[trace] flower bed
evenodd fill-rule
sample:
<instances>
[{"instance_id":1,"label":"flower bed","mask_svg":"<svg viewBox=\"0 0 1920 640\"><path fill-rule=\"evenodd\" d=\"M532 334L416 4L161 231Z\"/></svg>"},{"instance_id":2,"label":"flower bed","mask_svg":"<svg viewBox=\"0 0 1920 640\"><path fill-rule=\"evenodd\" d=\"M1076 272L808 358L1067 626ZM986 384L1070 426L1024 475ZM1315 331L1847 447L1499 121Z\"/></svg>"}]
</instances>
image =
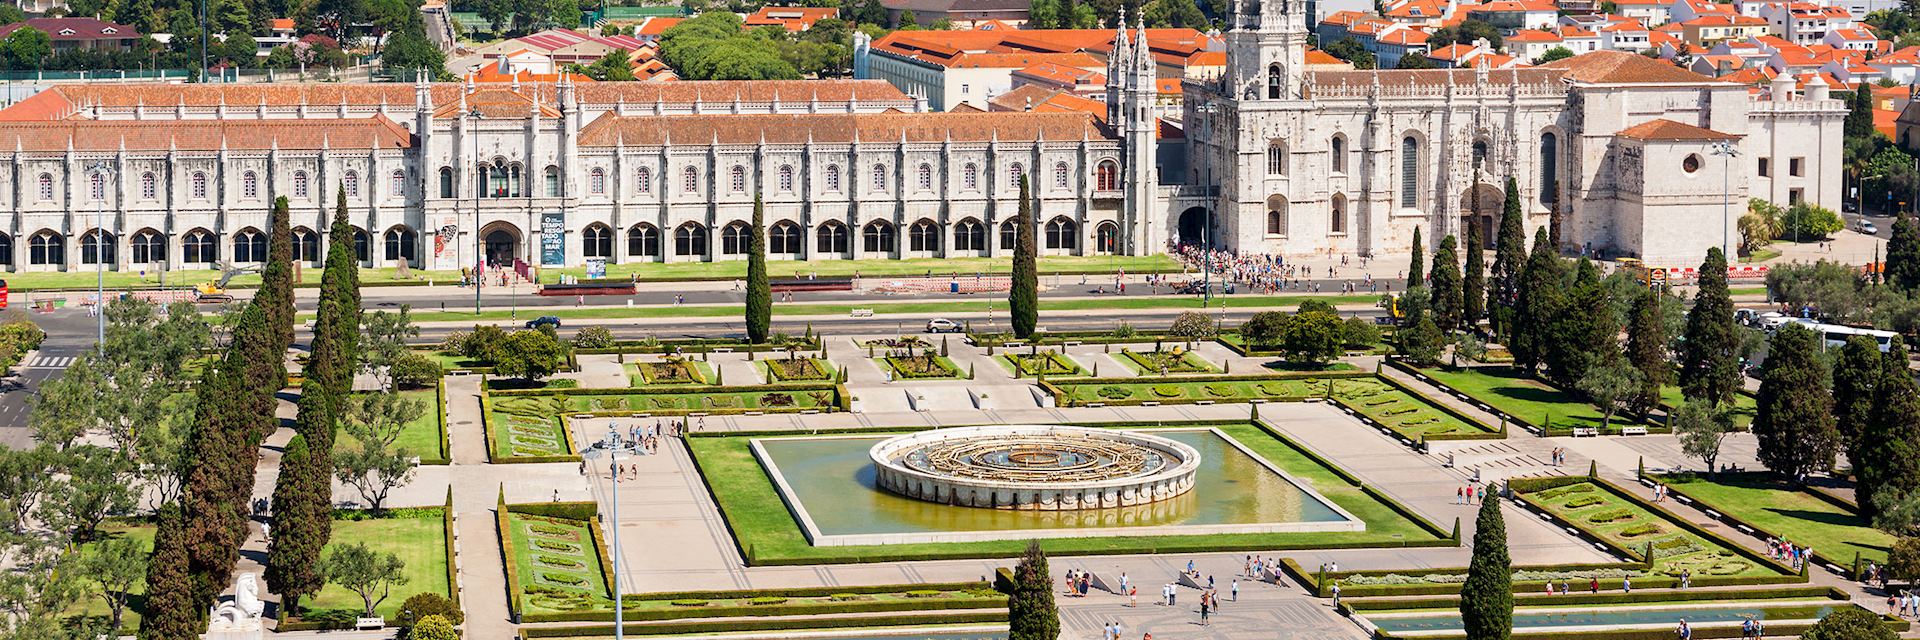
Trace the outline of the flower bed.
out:
<instances>
[{"instance_id":1,"label":"flower bed","mask_svg":"<svg viewBox=\"0 0 1920 640\"><path fill-rule=\"evenodd\" d=\"M1052 351L1035 353L1007 353L1001 354L995 357L1011 369L1016 377L1061 376L1083 375L1085 371L1074 361L1063 353Z\"/></svg>"},{"instance_id":2,"label":"flower bed","mask_svg":"<svg viewBox=\"0 0 1920 640\"><path fill-rule=\"evenodd\" d=\"M762 366L768 375L768 380L773 382L792 381L830 381L836 376L831 364L825 360L816 358L775 358L762 361Z\"/></svg>"},{"instance_id":3,"label":"flower bed","mask_svg":"<svg viewBox=\"0 0 1920 640\"><path fill-rule=\"evenodd\" d=\"M657 362L639 362L628 365L634 371L633 382L635 386L649 385L685 385L708 384L711 376L706 364L687 360L674 356L668 356L665 360Z\"/></svg>"},{"instance_id":4,"label":"flower bed","mask_svg":"<svg viewBox=\"0 0 1920 640\"><path fill-rule=\"evenodd\" d=\"M1134 351L1125 349L1121 351L1119 360L1133 368L1140 375L1157 375L1179 373L1216 373L1218 369L1191 351L1175 346L1167 349L1151 351Z\"/></svg>"},{"instance_id":5,"label":"flower bed","mask_svg":"<svg viewBox=\"0 0 1920 640\"><path fill-rule=\"evenodd\" d=\"M493 458L497 460L520 458L544 459L571 455L572 451L563 422L559 417L565 405L555 396L487 396L487 423L491 433Z\"/></svg>"},{"instance_id":6,"label":"flower bed","mask_svg":"<svg viewBox=\"0 0 1920 640\"><path fill-rule=\"evenodd\" d=\"M1513 482L1513 488L1520 500L1567 522L1631 556L1652 560L1654 573L1670 577L1689 572L1697 584L1704 578L1734 578L1783 575L1780 568L1723 539L1703 535L1695 528L1594 480L1583 478L1554 478L1549 482Z\"/></svg>"},{"instance_id":7,"label":"flower bed","mask_svg":"<svg viewBox=\"0 0 1920 640\"><path fill-rule=\"evenodd\" d=\"M508 594L515 599L517 610L533 615L545 613L583 612L610 608L611 602L603 568L604 559L594 539L593 521L523 512L522 508L548 505L518 505L510 508L502 504L503 535L512 578L510 587L518 587L517 592ZM565 550L555 548L557 544L570 546Z\"/></svg>"},{"instance_id":8,"label":"flower bed","mask_svg":"<svg viewBox=\"0 0 1920 640\"><path fill-rule=\"evenodd\" d=\"M880 360L899 379L919 380L928 379L960 379L966 376L946 357L930 354L888 356Z\"/></svg>"}]
</instances>

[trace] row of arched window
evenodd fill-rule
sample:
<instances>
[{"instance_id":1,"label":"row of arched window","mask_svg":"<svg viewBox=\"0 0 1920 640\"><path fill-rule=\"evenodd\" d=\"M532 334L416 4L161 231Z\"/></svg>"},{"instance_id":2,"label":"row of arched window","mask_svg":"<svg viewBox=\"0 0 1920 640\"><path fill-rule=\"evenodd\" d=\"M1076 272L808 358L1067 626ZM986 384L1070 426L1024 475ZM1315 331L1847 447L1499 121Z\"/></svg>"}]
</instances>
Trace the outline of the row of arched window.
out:
<instances>
[{"instance_id":1,"label":"row of arched window","mask_svg":"<svg viewBox=\"0 0 1920 640\"><path fill-rule=\"evenodd\" d=\"M479 186L478 197L520 197L521 168L519 164L497 161L480 165L480 174L487 177ZM1118 163L1109 159L1098 162L1095 169L1096 190L1109 191L1119 189ZM604 196L610 191L607 170L596 166L588 171L587 188L589 195ZM891 175L886 164L876 164L871 167L868 184L873 191L885 193L890 189ZM651 167L640 167L634 172L634 194L653 194L655 187L654 173ZM740 194L748 191L747 168L743 165L733 165L728 171L729 193ZM823 169L822 184L826 192L840 192L843 187L841 166L829 163ZM702 184L698 168L689 166L681 170L681 192L691 194L700 193ZM546 198L563 196L558 166L547 166L543 172ZM441 167L437 173L440 198L454 198L456 190L453 167ZM976 191L980 188L980 170L977 164L967 163L961 167L961 186L963 190ZM791 165L782 165L776 169L776 184L780 193L791 193L795 187L795 168ZM1073 170L1069 163L1059 162L1053 166L1053 185L1055 189L1071 189ZM921 163L915 173L917 188L922 191L932 191L936 182L932 164ZM1015 188L1026 174L1023 164L1013 163L1008 166L1008 189Z\"/></svg>"},{"instance_id":2,"label":"row of arched window","mask_svg":"<svg viewBox=\"0 0 1920 640\"><path fill-rule=\"evenodd\" d=\"M193 229L180 237L181 264L213 264L219 262L223 247L216 234L204 229ZM131 264L148 264L164 262L168 259L169 247L165 235L150 227L134 233L127 244ZM249 226L233 233L229 244L232 263L257 263L268 261L268 234ZM58 232L44 229L30 235L27 259L28 265L59 265L65 262L65 236ZM113 232L97 229L84 232L79 239L81 264L116 263L118 243ZM418 256L418 233L402 224L383 233L383 248L386 260L415 260ZM319 262L323 243L319 234L303 226L292 230L291 236L294 258L299 261ZM370 260L370 239L366 231L356 228L353 233L356 258L363 262ZM13 239L0 233L0 264L14 264Z\"/></svg>"},{"instance_id":3,"label":"row of arched window","mask_svg":"<svg viewBox=\"0 0 1920 640\"><path fill-rule=\"evenodd\" d=\"M848 253L855 238L847 224L832 219L817 226L814 231L814 254L835 255ZM857 238L864 253L890 253L898 250L899 229L890 221L876 220L861 226ZM797 255L805 248L805 232L799 224L782 220L766 228L769 255ZM698 222L685 222L672 230L673 255L681 257L706 255L710 228ZM650 223L640 223L626 229L627 255L660 258L663 238L661 229ZM1045 249L1072 250L1079 248L1078 223L1062 215L1047 221L1039 231ZM907 225L907 252L939 252L945 238L939 224L926 218ZM952 224L953 251L988 251L987 227L977 219L966 218ZM582 231L582 256L588 258L614 258L615 231L597 222ZM750 228L746 222L734 221L720 228L719 255L745 255L749 252ZM1105 221L1096 227L1095 250L1107 254L1117 247L1118 225ZM1011 220L999 225L1000 246L1004 251L1013 249L1016 228Z\"/></svg>"},{"instance_id":4,"label":"row of arched window","mask_svg":"<svg viewBox=\"0 0 1920 640\"><path fill-rule=\"evenodd\" d=\"M1266 218L1266 233L1270 235L1283 236L1288 234L1289 217L1289 203L1284 195L1273 195L1268 198ZM1332 197L1330 203L1328 232L1338 234L1347 232L1347 199L1345 195L1336 193Z\"/></svg>"},{"instance_id":5,"label":"row of arched window","mask_svg":"<svg viewBox=\"0 0 1920 640\"><path fill-rule=\"evenodd\" d=\"M206 171L194 171L188 174L188 199L205 200L209 198L210 178ZM240 173L240 196L246 200L256 200L262 197L260 175L255 171L247 170ZM312 197L310 176L305 170L296 170L290 177L291 198L306 199ZM138 197L143 200L157 200L159 196L159 177L155 172L147 171L140 174ZM88 174L88 196L94 201L106 201L108 188L106 173L94 172ZM37 177L37 197L44 202L54 201L57 196L57 184L53 174L42 172ZM348 197L358 197L361 188L358 173L349 169L342 174L341 185ZM405 172L397 170L390 175L390 193L401 193L405 186Z\"/></svg>"}]
</instances>

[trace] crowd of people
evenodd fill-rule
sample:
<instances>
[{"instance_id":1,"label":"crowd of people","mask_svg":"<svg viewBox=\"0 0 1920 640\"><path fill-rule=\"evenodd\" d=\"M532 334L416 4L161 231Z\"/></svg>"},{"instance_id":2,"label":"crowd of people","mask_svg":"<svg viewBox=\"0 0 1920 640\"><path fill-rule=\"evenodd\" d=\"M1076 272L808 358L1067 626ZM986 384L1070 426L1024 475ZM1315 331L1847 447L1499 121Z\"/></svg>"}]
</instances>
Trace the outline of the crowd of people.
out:
<instances>
[{"instance_id":1,"label":"crowd of people","mask_svg":"<svg viewBox=\"0 0 1920 640\"><path fill-rule=\"evenodd\" d=\"M1769 537L1766 543L1767 552L1771 558L1787 563L1793 570L1798 571L1807 566L1813 561L1814 554L1812 548L1798 545L1789 541Z\"/></svg>"},{"instance_id":2,"label":"crowd of people","mask_svg":"<svg viewBox=\"0 0 1920 640\"><path fill-rule=\"evenodd\" d=\"M1343 253L1337 264L1317 268L1311 264L1290 263L1281 254L1245 253L1222 249L1208 249L1193 245L1174 245L1169 248L1169 254L1181 262L1186 269L1218 274L1221 281L1243 286L1254 292L1270 294L1288 290L1320 292L1323 282L1308 280L1340 280L1344 269L1359 268L1362 274L1357 280L1349 273L1348 281L1340 283L1342 293L1354 293L1363 288L1370 292L1379 292L1383 286L1366 269L1370 259L1362 257L1356 261ZM1392 291L1389 283L1385 290Z\"/></svg>"}]
</instances>

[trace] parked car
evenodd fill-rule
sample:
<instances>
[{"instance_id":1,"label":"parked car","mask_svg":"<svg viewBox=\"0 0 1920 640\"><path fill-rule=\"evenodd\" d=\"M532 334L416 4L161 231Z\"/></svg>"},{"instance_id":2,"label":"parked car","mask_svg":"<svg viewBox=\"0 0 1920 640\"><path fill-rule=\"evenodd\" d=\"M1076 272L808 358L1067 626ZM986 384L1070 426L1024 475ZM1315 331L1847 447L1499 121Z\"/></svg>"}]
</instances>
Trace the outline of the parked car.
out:
<instances>
[{"instance_id":1,"label":"parked car","mask_svg":"<svg viewBox=\"0 0 1920 640\"><path fill-rule=\"evenodd\" d=\"M951 320L942 318L930 319L926 324L925 331L929 333L958 333L964 331L963 325Z\"/></svg>"},{"instance_id":2,"label":"parked car","mask_svg":"<svg viewBox=\"0 0 1920 640\"><path fill-rule=\"evenodd\" d=\"M1856 230L1863 234L1872 235L1877 234L1877 225L1868 219L1862 218L1856 221Z\"/></svg>"},{"instance_id":3,"label":"parked car","mask_svg":"<svg viewBox=\"0 0 1920 640\"><path fill-rule=\"evenodd\" d=\"M561 326L561 320L555 316L541 316L525 323L526 329L536 329L545 326L550 326L557 329Z\"/></svg>"}]
</instances>

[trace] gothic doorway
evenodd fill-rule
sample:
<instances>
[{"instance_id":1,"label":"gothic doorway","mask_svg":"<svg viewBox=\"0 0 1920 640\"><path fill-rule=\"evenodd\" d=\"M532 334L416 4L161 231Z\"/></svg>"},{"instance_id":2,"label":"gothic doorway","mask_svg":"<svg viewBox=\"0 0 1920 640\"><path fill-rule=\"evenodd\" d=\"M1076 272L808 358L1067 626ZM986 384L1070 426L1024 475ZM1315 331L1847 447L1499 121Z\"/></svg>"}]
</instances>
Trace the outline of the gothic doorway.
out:
<instances>
[{"instance_id":1,"label":"gothic doorway","mask_svg":"<svg viewBox=\"0 0 1920 640\"><path fill-rule=\"evenodd\" d=\"M1501 189L1491 184L1481 183L1467 190L1461 197L1459 208L1462 216L1462 233L1461 242L1465 243L1464 230L1467 225L1477 225L1483 248L1493 248L1496 242L1497 226L1504 204L1504 194Z\"/></svg>"},{"instance_id":2,"label":"gothic doorway","mask_svg":"<svg viewBox=\"0 0 1920 640\"><path fill-rule=\"evenodd\" d=\"M1192 207L1183 212L1178 219L1178 243L1184 245L1212 245L1207 236L1207 224L1208 214L1204 207Z\"/></svg>"},{"instance_id":3,"label":"gothic doorway","mask_svg":"<svg viewBox=\"0 0 1920 640\"><path fill-rule=\"evenodd\" d=\"M520 254L519 249L520 235L519 230L509 223L497 222L486 227L482 233L483 253L489 266L511 266Z\"/></svg>"}]
</instances>

